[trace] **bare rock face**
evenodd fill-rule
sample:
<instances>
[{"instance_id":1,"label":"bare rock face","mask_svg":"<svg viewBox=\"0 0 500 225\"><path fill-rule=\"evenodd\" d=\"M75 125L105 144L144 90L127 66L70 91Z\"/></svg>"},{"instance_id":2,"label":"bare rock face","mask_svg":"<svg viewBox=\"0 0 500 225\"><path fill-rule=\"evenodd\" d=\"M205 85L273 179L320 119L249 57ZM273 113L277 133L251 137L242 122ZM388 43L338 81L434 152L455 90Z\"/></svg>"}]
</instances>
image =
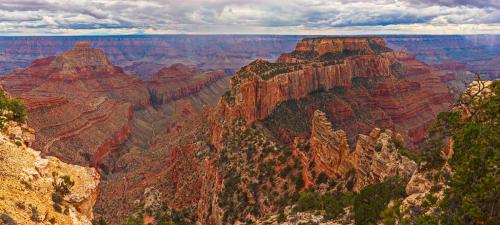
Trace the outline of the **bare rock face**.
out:
<instances>
[{"instance_id":1,"label":"bare rock face","mask_svg":"<svg viewBox=\"0 0 500 225\"><path fill-rule=\"evenodd\" d=\"M348 156L349 152L349 146L347 142L347 134L342 130L334 131L331 124L327 119L324 113L318 110L314 112L314 116L312 122L312 131L310 141L310 143L314 160L317 166L327 171L327 174L334 177L345 174L351 167Z\"/></svg>"},{"instance_id":2,"label":"bare rock face","mask_svg":"<svg viewBox=\"0 0 500 225\"><path fill-rule=\"evenodd\" d=\"M390 130L381 131L380 129L376 128L368 136L359 134L357 143L354 151L352 154L352 162L356 172L356 181L354 186L354 190L360 190L367 185L382 182L389 177L400 176L398 177L409 179L417 168L417 164L408 158L397 153L397 150L394 145L394 140L402 141L400 135L394 133Z\"/></svg>"},{"instance_id":3,"label":"bare rock face","mask_svg":"<svg viewBox=\"0 0 500 225\"><path fill-rule=\"evenodd\" d=\"M100 177L96 170L92 168L78 166L64 163L53 157L42 157L40 153L24 144L32 142L24 137L34 138L31 131L16 123L7 123L7 129L0 136L0 211L3 217L9 217L18 224L61 224L90 225L93 218L92 208L96 201L98 192L98 186ZM63 205L60 212L55 209L52 195L56 192L53 182L60 182L61 176L68 176L74 183L69 192L59 204ZM17 132L9 133L20 129L22 136L16 137Z\"/></svg>"},{"instance_id":4,"label":"bare rock face","mask_svg":"<svg viewBox=\"0 0 500 225\"><path fill-rule=\"evenodd\" d=\"M323 112L317 110L314 114L312 122L312 130L311 137L309 141L311 153L310 159L314 161L315 168L317 173L322 172L331 178L344 178L350 171L354 171L354 183L353 190L358 191L368 185L382 182L387 178L397 176L408 179L410 178L417 168L417 164L413 161L404 156L400 156L394 142L403 142L402 136L389 130L382 131L378 128L373 129L369 135L359 135L352 153L347 142L347 136L343 130L334 130Z\"/></svg>"},{"instance_id":5,"label":"bare rock face","mask_svg":"<svg viewBox=\"0 0 500 225\"><path fill-rule=\"evenodd\" d=\"M284 54L274 63L259 59L240 69L231 80L231 90L224 95L216 110L219 115L214 115L223 121L229 121L235 118L242 117L249 123L264 119L271 114L277 105L288 100L304 98L312 92L319 90L326 90L336 87L351 88L353 77L389 77L393 74L389 67L395 58L385 53L388 49L380 43L381 39L363 38L319 38L317 39L304 39L297 44L296 50L291 53ZM213 139L214 144L217 145L217 140ZM213 130L219 130L215 126Z\"/></svg>"}]
</instances>

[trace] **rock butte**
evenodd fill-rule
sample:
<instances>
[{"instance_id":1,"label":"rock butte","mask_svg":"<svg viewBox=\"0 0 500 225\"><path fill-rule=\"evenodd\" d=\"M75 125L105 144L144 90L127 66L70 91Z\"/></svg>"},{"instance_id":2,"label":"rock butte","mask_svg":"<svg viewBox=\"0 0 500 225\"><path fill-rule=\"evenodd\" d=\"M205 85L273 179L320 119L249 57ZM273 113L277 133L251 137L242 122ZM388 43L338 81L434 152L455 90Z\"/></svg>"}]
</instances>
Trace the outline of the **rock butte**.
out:
<instances>
[{"instance_id":1,"label":"rock butte","mask_svg":"<svg viewBox=\"0 0 500 225\"><path fill-rule=\"evenodd\" d=\"M337 88L345 89L345 98L349 104L334 105L326 113L339 120L358 117L351 112L359 109L370 114L371 119L358 127L367 127L359 131L352 127L344 127L349 132L355 129L354 136L358 133L367 133L375 126L393 129L403 134L412 143L417 143L422 140L426 129L438 112L446 109L451 100L446 84L440 80L441 74L430 67L404 52L394 52L385 46L383 39L379 38L315 38L305 39L298 43L295 51L281 55L275 64L262 60L257 60L242 69L232 78L230 91L223 98L218 106L214 121L222 121L240 117L245 118L248 123L265 119L272 114L274 109L282 103L291 100L300 100L308 97L312 92ZM217 145L219 136L216 131L211 139ZM309 106L313 109L308 110L308 115L311 119L315 107ZM347 114L337 113L347 110Z\"/></svg>"}]
</instances>

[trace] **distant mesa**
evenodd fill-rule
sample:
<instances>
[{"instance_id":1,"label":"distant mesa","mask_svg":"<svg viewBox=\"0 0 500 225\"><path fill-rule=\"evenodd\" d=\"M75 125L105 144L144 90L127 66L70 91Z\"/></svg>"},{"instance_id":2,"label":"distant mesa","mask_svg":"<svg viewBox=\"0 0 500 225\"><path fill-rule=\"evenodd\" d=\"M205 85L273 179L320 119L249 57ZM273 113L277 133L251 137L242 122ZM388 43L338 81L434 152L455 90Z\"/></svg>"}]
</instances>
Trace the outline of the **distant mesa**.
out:
<instances>
[{"instance_id":1,"label":"distant mesa","mask_svg":"<svg viewBox=\"0 0 500 225\"><path fill-rule=\"evenodd\" d=\"M188 66L179 62L168 67L164 67L158 71L158 73L152 78L155 79L167 79L184 78L193 76L195 73L199 72L199 68L192 66Z\"/></svg>"},{"instance_id":2,"label":"distant mesa","mask_svg":"<svg viewBox=\"0 0 500 225\"><path fill-rule=\"evenodd\" d=\"M91 43L86 41L82 41L77 43L76 43L74 47L75 48L91 48Z\"/></svg>"}]
</instances>

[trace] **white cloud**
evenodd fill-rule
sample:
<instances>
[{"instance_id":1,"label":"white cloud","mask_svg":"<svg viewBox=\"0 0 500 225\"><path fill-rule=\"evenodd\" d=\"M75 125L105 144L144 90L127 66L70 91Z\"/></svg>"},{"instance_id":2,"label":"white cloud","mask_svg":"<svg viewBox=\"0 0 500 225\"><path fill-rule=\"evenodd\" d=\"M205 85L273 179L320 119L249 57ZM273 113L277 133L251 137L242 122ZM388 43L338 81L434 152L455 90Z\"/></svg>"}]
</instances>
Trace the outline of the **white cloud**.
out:
<instances>
[{"instance_id":1,"label":"white cloud","mask_svg":"<svg viewBox=\"0 0 500 225\"><path fill-rule=\"evenodd\" d=\"M324 34L406 33L500 33L500 15L498 3L487 4L482 1L468 0L437 0L435 4L430 0L342 0L338 1L318 0L232 0L150 0L75 0L71 1L53 0L0 0L0 34L9 35L99 34L168 33L264 33L287 34L308 34L320 32Z\"/></svg>"}]
</instances>

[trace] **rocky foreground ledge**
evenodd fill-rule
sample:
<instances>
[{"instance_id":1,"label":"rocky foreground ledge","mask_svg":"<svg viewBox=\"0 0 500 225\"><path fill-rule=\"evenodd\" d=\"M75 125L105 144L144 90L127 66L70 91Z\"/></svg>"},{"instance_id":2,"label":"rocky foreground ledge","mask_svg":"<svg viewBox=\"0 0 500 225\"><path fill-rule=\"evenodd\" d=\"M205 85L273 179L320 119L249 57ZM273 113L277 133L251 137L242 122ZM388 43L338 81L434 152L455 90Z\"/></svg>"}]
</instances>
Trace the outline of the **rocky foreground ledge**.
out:
<instances>
[{"instance_id":1,"label":"rocky foreground ledge","mask_svg":"<svg viewBox=\"0 0 500 225\"><path fill-rule=\"evenodd\" d=\"M0 224L61 224L90 225L93 218L92 209L98 194L97 189L99 182L99 175L95 169L63 163L55 157L43 157L40 152L29 147L33 142L35 137L32 130L25 124L20 124L11 121L6 123L4 130L0 134Z\"/></svg>"}]
</instances>

